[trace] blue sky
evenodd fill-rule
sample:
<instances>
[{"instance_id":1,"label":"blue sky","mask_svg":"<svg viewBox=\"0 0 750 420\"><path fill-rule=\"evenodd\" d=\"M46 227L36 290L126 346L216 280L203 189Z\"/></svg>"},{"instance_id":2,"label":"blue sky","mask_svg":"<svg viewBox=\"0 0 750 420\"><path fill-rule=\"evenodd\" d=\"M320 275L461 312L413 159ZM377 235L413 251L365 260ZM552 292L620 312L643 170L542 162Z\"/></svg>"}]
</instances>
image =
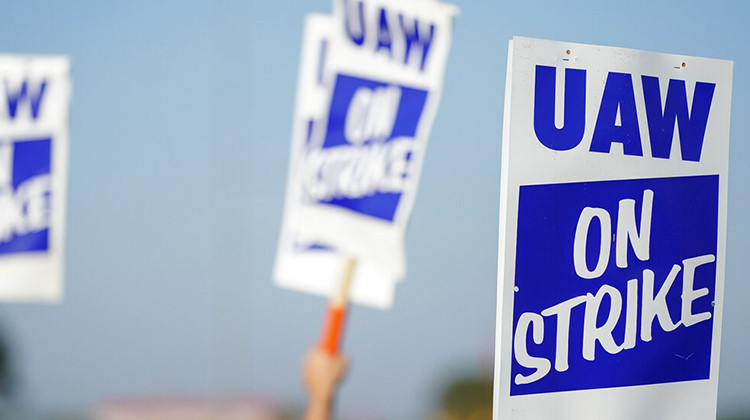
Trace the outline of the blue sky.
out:
<instances>
[{"instance_id":1,"label":"blue sky","mask_svg":"<svg viewBox=\"0 0 750 420\"><path fill-rule=\"evenodd\" d=\"M298 377L300 357L318 336L325 300L273 287L271 270L280 227L303 17L310 12L330 12L329 1L260 2L252 1L17 2L1 5L0 50L4 53L62 53L72 57L74 89L72 103L65 302L58 306L4 304L0 309L0 327L13 344L21 403L31 408L82 410L112 396L257 394L299 403L304 398ZM393 311L354 308L344 346L353 359L352 371L339 399L343 413L372 413L374 418L413 419L427 412L441 380L460 368L477 371L491 367L493 354L501 134L507 41L515 35L735 60L730 152L728 255L719 395L720 411L748 408L750 365L745 358L750 339L746 324L750 286L746 279L743 252L750 247L750 225L745 216L750 200L750 148L745 140L749 114L747 3L737 1L697 2L618 2L552 1L498 2L454 1L460 10L447 67L443 97L430 140L407 239L409 261L406 281L398 287Z\"/></svg>"}]
</instances>

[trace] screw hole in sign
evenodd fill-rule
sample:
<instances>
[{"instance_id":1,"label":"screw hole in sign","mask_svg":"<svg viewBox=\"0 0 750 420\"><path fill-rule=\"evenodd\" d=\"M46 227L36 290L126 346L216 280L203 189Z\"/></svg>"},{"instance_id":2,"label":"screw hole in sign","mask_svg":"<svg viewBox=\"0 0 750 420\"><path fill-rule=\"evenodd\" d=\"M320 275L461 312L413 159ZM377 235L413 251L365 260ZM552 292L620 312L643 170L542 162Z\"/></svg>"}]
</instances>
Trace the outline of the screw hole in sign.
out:
<instances>
[{"instance_id":1,"label":"screw hole in sign","mask_svg":"<svg viewBox=\"0 0 750 420\"><path fill-rule=\"evenodd\" d=\"M563 57L562 60L567 62L571 60L570 59L569 57ZM566 55L570 55L571 53L570 49L566 50Z\"/></svg>"}]
</instances>

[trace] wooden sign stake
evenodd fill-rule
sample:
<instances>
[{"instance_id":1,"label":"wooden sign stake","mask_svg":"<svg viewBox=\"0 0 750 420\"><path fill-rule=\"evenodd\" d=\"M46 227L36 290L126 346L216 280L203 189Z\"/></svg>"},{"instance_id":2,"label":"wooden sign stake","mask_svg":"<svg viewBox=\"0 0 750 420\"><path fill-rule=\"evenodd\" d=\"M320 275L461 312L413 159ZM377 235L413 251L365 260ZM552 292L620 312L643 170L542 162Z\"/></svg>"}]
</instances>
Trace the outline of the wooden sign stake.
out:
<instances>
[{"instance_id":1,"label":"wooden sign stake","mask_svg":"<svg viewBox=\"0 0 750 420\"><path fill-rule=\"evenodd\" d=\"M346 315L349 297L349 289L356 262L353 258L347 257L338 289L334 291L329 302L323 331L320 344L323 351L330 355L334 355L338 353Z\"/></svg>"}]
</instances>

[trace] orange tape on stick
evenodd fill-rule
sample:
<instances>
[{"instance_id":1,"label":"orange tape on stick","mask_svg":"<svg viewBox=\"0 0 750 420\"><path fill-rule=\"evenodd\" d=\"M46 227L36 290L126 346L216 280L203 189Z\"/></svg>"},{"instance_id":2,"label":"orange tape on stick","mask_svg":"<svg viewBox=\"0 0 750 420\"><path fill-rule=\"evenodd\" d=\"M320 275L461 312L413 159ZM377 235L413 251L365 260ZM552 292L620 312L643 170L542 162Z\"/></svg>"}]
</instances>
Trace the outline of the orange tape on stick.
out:
<instances>
[{"instance_id":1,"label":"orange tape on stick","mask_svg":"<svg viewBox=\"0 0 750 420\"><path fill-rule=\"evenodd\" d=\"M340 343L346 314L346 308L330 305L328 308L321 344L323 351L330 355L334 355L338 353Z\"/></svg>"},{"instance_id":2,"label":"orange tape on stick","mask_svg":"<svg viewBox=\"0 0 750 420\"><path fill-rule=\"evenodd\" d=\"M342 335L343 335L344 323L346 316L348 302L349 288L355 265L355 260L351 258L347 258L339 286L332 296L328 307L323 331L320 344L323 351L330 355L334 355L338 353Z\"/></svg>"}]
</instances>

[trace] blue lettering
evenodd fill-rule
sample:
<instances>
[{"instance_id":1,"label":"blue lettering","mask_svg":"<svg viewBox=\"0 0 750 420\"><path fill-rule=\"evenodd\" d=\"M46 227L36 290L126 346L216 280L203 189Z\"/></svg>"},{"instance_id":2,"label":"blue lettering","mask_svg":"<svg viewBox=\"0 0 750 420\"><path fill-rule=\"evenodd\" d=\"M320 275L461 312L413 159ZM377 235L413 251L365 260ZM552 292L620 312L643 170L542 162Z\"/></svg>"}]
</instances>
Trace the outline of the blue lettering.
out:
<instances>
[{"instance_id":1,"label":"blue lettering","mask_svg":"<svg viewBox=\"0 0 750 420\"><path fill-rule=\"evenodd\" d=\"M381 8L380 13L378 29L378 43L376 47L376 52L383 48L387 49L389 56L393 57L392 56L391 39L391 34L388 26L386 10Z\"/></svg>"},{"instance_id":2,"label":"blue lettering","mask_svg":"<svg viewBox=\"0 0 750 420\"><path fill-rule=\"evenodd\" d=\"M647 124L652 157L666 159L670 158L676 126L679 135L681 160L699 162L716 83L696 82L692 102L688 107L686 81L670 79L664 103L658 77L641 75ZM586 127L586 71L581 69L566 69L564 99L563 122L561 128L556 125L556 67L537 65L535 75L533 129L540 143L552 150L565 151L577 147L583 139ZM621 143L624 155L643 156L643 149L638 119L632 75L628 73L610 72L607 76L591 141L589 152L610 153L612 143Z\"/></svg>"},{"instance_id":3,"label":"blue lettering","mask_svg":"<svg viewBox=\"0 0 750 420\"><path fill-rule=\"evenodd\" d=\"M537 66L536 70L534 104L534 129L537 137L542 144L553 150L563 151L572 149L580 143L584 135L585 127L586 70L577 69L566 69L565 76L564 109L564 122L562 127L558 128L555 123L555 81L556 67Z\"/></svg>"},{"instance_id":4,"label":"blue lettering","mask_svg":"<svg viewBox=\"0 0 750 420\"><path fill-rule=\"evenodd\" d=\"M19 104L20 104L28 100L30 102L30 106L32 119L36 120L39 114L39 111L42 99L46 86L46 80L43 80L35 94L29 92L29 85L27 80L23 81L19 90L15 92L11 92L7 79L5 81L5 86L9 117L15 120L17 113Z\"/></svg>"},{"instance_id":5,"label":"blue lettering","mask_svg":"<svg viewBox=\"0 0 750 420\"><path fill-rule=\"evenodd\" d=\"M624 155L643 156L635 100L632 78L630 74L624 73L610 72L607 78L590 148L590 151L595 152L609 153L613 142L623 143ZM616 124L619 112L620 124Z\"/></svg>"},{"instance_id":6,"label":"blue lettering","mask_svg":"<svg viewBox=\"0 0 750 420\"><path fill-rule=\"evenodd\" d=\"M417 44L421 45L422 51L422 55L420 63L420 70L424 70L425 65L430 47L434 36L435 28L435 24L430 24L429 29L429 36L425 38L421 38L419 31L419 23L418 19L414 19L411 23L411 27L406 23L403 15L399 13L399 20L402 31L404 35L405 45L404 64L408 63L411 50L413 44Z\"/></svg>"},{"instance_id":7,"label":"blue lettering","mask_svg":"<svg viewBox=\"0 0 750 420\"><path fill-rule=\"evenodd\" d=\"M357 15L353 18L357 20L357 33L352 32L352 8L350 5L348 0L344 0L344 15L346 33L355 44L362 46L364 42L365 36L364 7L362 1L357 2Z\"/></svg>"},{"instance_id":8,"label":"blue lettering","mask_svg":"<svg viewBox=\"0 0 750 420\"><path fill-rule=\"evenodd\" d=\"M669 81L663 113L658 77L642 76L645 105L652 153L654 157L668 159L670 155L675 125L678 127L682 160L699 162L708 118L715 87L714 83L696 82L691 111L688 110L685 81L672 79Z\"/></svg>"}]
</instances>

